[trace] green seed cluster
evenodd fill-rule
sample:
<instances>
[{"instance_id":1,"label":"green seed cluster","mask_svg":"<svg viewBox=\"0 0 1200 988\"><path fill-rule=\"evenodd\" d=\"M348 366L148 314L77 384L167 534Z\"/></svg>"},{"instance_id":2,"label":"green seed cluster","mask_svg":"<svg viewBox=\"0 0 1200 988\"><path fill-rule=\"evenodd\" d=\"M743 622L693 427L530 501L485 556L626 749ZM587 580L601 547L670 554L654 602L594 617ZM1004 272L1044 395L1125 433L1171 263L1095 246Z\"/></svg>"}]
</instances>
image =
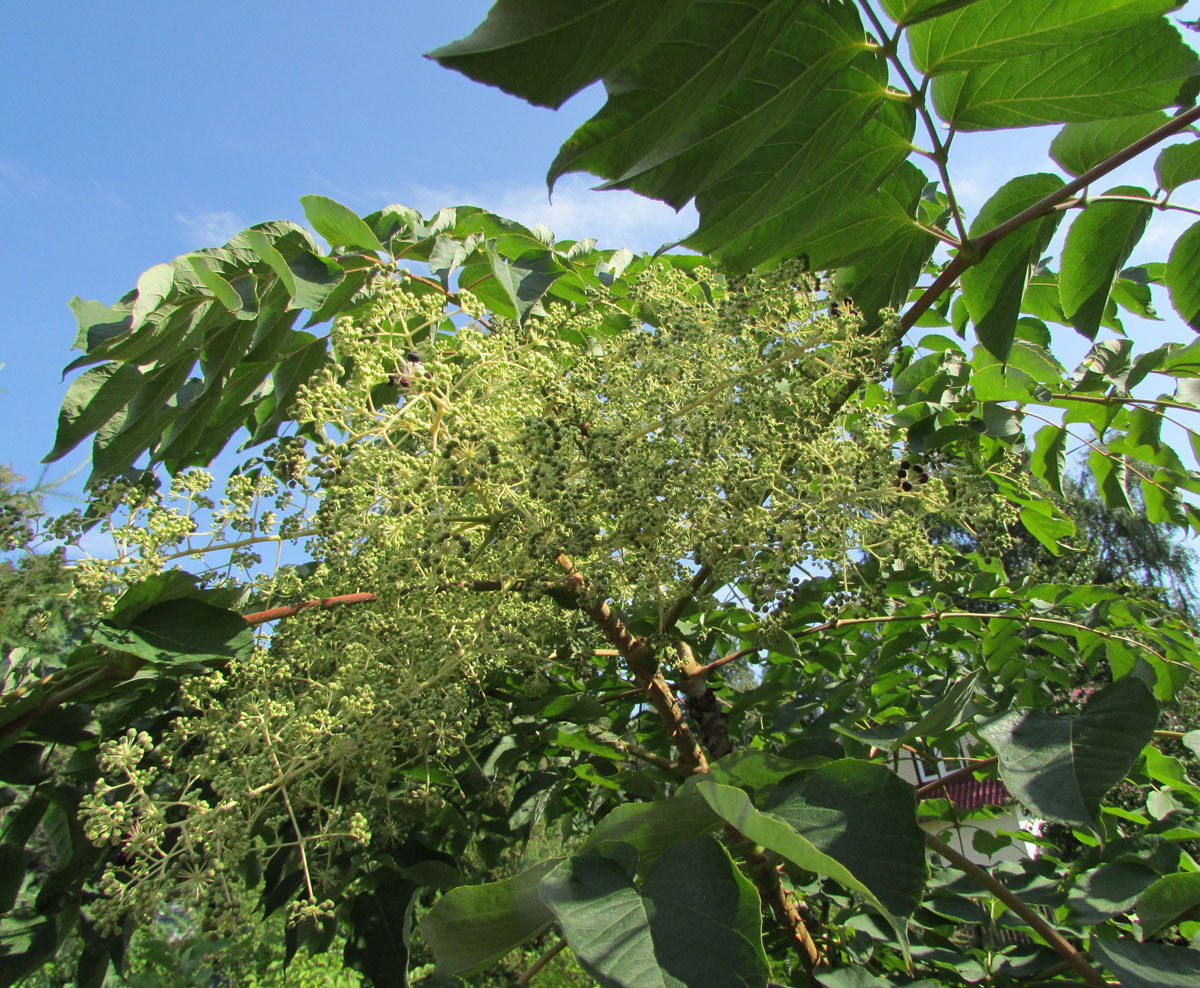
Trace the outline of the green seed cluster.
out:
<instances>
[{"instance_id":1,"label":"green seed cluster","mask_svg":"<svg viewBox=\"0 0 1200 988\"><path fill-rule=\"evenodd\" d=\"M90 805L90 832L125 845L130 865L112 880L113 912L144 909L146 883L182 882L198 894L219 893L224 872L246 857L250 832L289 832L307 860L308 907L320 911L333 878L321 870L336 850L394 841L442 800L412 769L457 752L472 729L492 714L480 700L479 681L496 668L518 671L536 688L563 658L610 646L579 609L561 607L564 553L586 579L584 602L604 599L629 612L666 614L703 564L714 574L714 587L741 587L764 615L788 603L797 586L796 567L814 560L847 572L869 555L937 567L948 560L927 534L930 519L957 511L941 476L930 476L917 494L896 487L895 430L866 397L834 402L849 386L884 375L883 334L869 335L852 311L830 316L812 277L788 267L732 285L702 269L685 274L662 261L651 265L624 300L597 293L575 307L553 305L521 325L487 313L463 292L462 307L487 326L448 319L443 297L411 291L403 279L375 281L368 306L335 322L331 342L338 359L302 388L292 412L320 442L281 441L265 457L271 472L234 478L214 512L222 529L256 538L266 530L259 503L290 484L309 500L278 529L303 541L316 566L273 585L304 599L368 591L378 598L367 605L301 612L262 638L262 648L218 675L189 681L184 696L195 713L174 728L175 771L195 780L172 798L169 828L182 835L163 856L161 795L139 775L142 756L129 745L112 748L110 777ZM958 504L982 511L984 484L957 478ZM183 537L183 521L159 524L154 544ZM174 493L195 499L209 488L194 477Z\"/></svg>"}]
</instances>

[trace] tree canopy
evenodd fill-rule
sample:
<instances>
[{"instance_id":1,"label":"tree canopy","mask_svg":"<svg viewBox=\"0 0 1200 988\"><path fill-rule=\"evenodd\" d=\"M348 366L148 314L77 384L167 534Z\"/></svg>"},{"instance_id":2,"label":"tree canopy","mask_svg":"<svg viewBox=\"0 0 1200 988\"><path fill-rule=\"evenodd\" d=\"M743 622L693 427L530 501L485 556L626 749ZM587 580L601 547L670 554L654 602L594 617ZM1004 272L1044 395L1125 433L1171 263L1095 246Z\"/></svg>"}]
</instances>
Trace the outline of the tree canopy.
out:
<instances>
[{"instance_id":1,"label":"tree canopy","mask_svg":"<svg viewBox=\"0 0 1200 988\"><path fill-rule=\"evenodd\" d=\"M564 949L603 987L1194 985L1200 977L1196 733L1162 730L1159 718L1200 668L1193 625L1168 594L1097 578L1095 516L1068 509L1068 458L1081 451L1103 506L1200 532L1199 480L1172 436L1197 443L1197 342L1138 346L1157 293L1197 330L1200 224L1183 233L1163 262L1127 266L1152 214L1200 171L1192 129L1200 70L1161 0L667 1L500 0L474 34L432 53L442 63L540 105L555 106L599 78L609 101L562 146L548 180L577 169L678 206L695 198L701 223L679 251L637 256L459 205L426 217L395 203L363 216L322 195L302 199L311 229L273 221L151 269L115 304L73 299L78 347L50 461L91 440L87 508L49 520L27 498L7 497L3 684L0 985L71 951L76 985L98 985L167 905L234 939L262 914L285 916L284 958L341 944L345 963L377 986L473 984L483 971L529 984L542 968L496 969L517 948ZM968 218L953 193L950 150L955 132L1062 123L1050 151L1064 173L1018 176ZM995 807L959 805L951 781L998 780L1044 833L987 828ZM1092 187L1124 161L1154 148L1158 189ZM914 787L893 771L899 755L950 762L952 774ZM1078 367L1064 366L1064 342L1081 335L1090 349ZM1061 223L1068 227L1057 263L1045 256ZM1064 565L1033 564L1029 539Z\"/></svg>"}]
</instances>

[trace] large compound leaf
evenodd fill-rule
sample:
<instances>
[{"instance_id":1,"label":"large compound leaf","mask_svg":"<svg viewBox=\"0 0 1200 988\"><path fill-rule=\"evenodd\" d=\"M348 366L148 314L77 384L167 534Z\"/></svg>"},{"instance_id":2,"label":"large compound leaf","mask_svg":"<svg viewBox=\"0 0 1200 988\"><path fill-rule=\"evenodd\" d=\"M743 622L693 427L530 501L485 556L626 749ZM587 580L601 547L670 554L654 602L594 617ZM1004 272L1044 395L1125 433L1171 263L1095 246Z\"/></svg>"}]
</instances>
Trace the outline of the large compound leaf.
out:
<instances>
[{"instance_id":1,"label":"large compound leaf","mask_svg":"<svg viewBox=\"0 0 1200 988\"><path fill-rule=\"evenodd\" d=\"M912 787L884 765L851 759L841 759L810 770L800 772L776 786L764 808L860 878L891 914L908 916L917 908L926 877L926 853L923 835L916 818L916 802Z\"/></svg>"},{"instance_id":2,"label":"large compound leaf","mask_svg":"<svg viewBox=\"0 0 1200 988\"><path fill-rule=\"evenodd\" d=\"M553 858L506 880L475 886L461 886L446 893L420 921L419 930L422 939L435 956L438 973L452 975L471 971L484 967L543 930L553 921L553 915L538 895L539 883L562 859Z\"/></svg>"},{"instance_id":3,"label":"large compound leaf","mask_svg":"<svg viewBox=\"0 0 1200 988\"><path fill-rule=\"evenodd\" d=\"M734 270L744 270L769 259L787 254L806 253L807 242L836 244L836 238L824 239L837 231L850 208L884 183L901 165L909 153L916 119L910 108L894 103L881 104L874 116L810 172L799 176L792 173L791 149L787 141L761 149L761 157L755 160L756 171L724 182L700 195L697 204L701 212L701 226L683 242L687 247L703 252L711 252Z\"/></svg>"},{"instance_id":4,"label":"large compound leaf","mask_svg":"<svg viewBox=\"0 0 1200 988\"><path fill-rule=\"evenodd\" d=\"M1007 360L1031 267L1042 257L1062 214L1053 211L1040 220L1026 224L996 244L982 261L965 271L962 277L963 297L981 343L1001 361ZM984 205L970 227L970 236L976 237L1033 205L1062 186L1062 180L1050 173L1019 176L1005 184Z\"/></svg>"},{"instance_id":5,"label":"large compound leaf","mask_svg":"<svg viewBox=\"0 0 1200 988\"><path fill-rule=\"evenodd\" d=\"M1002 781L1021 803L1044 818L1078 826L1098 826L1100 799L1124 777L1152 736L1159 709L1150 691L1138 678L1127 676L1095 694L1079 716L1057 716L1038 710L1012 710L991 720L979 732L997 751Z\"/></svg>"},{"instance_id":6,"label":"large compound leaf","mask_svg":"<svg viewBox=\"0 0 1200 988\"><path fill-rule=\"evenodd\" d=\"M629 188L679 207L723 177L755 169L762 149L786 141L796 177L811 167L877 104L885 76L882 62L864 51L862 27L853 6L771 0L751 4L697 3L650 58L606 79L610 99L598 113L575 132L552 164L547 178L551 185L565 172L585 170L609 179L608 187Z\"/></svg>"},{"instance_id":7,"label":"large compound leaf","mask_svg":"<svg viewBox=\"0 0 1200 988\"><path fill-rule=\"evenodd\" d=\"M487 31L434 54L439 60L532 100L555 105L566 92L544 81L544 65L562 61L604 80L608 102L565 143L549 172L550 183L567 171L587 170L608 180L608 187L626 188L681 206L694 196L702 221L685 245L715 256L735 273L789 254L804 253L809 234L832 236L846 209L872 195L912 150L915 115L911 106L887 98L887 68L879 47L868 43L855 5L827 0L794 3L790 0L713 0L693 3L667 27L656 21L638 41L640 54L596 55L594 45L616 26L608 24L588 35L591 14L621 15L623 4L591 4L578 14L589 25L575 32L556 5L532 2L500 4L493 13L498 19ZM904 277L879 289L864 288L862 295L893 302L927 242L906 231L902 250ZM473 66L448 56L485 53L484 35L497 43L496 54L513 38L525 47L501 69ZM960 0L932 4L921 1L901 13L924 18L961 5Z\"/></svg>"},{"instance_id":8,"label":"large compound leaf","mask_svg":"<svg viewBox=\"0 0 1200 988\"><path fill-rule=\"evenodd\" d=\"M823 850L807 836L798 832L792 825L773 813L762 812L755 808L747 794L740 789L718 784L711 780L700 778L693 784L717 814L747 838L778 853L801 868L821 876L831 878L848 890L859 893L867 903L885 917L895 932L903 950L907 952L908 946L906 922L902 917L891 912L866 883L867 876L858 876L834 855ZM814 827L814 837L821 839L837 838L836 824L831 832ZM827 810L820 815L828 819L838 817L837 812Z\"/></svg>"},{"instance_id":9,"label":"large compound leaf","mask_svg":"<svg viewBox=\"0 0 1200 988\"><path fill-rule=\"evenodd\" d=\"M1090 203L1071 225L1063 248L1059 284L1060 301L1064 313L1076 330L1089 339L1094 339L1102 321L1114 281L1140 239L1152 212L1151 205L1137 202L1115 200ZM1121 186L1107 191L1106 195L1149 198L1148 192L1143 188Z\"/></svg>"},{"instance_id":10,"label":"large compound leaf","mask_svg":"<svg viewBox=\"0 0 1200 988\"><path fill-rule=\"evenodd\" d=\"M1093 44L1099 38L1115 31L1135 28L1179 6L1178 0L1060 0L1051 4L1041 0L979 0L963 8L912 27L907 34L914 64L919 71L932 74L966 70L1043 51Z\"/></svg>"},{"instance_id":11,"label":"large compound leaf","mask_svg":"<svg viewBox=\"0 0 1200 988\"><path fill-rule=\"evenodd\" d=\"M668 848L649 871L640 889L619 861L599 854L581 855L565 861L542 881L541 896L562 926L566 939L581 965L606 988L765 988L769 967L763 948L759 896L751 883L738 870L721 844L704 837Z\"/></svg>"},{"instance_id":12,"label":"large compound leaf","mask_svg":"<svg viewBox=\"0 0 1200 988\"><path fill-rule=\"evenodd\" d=\"M693 0L666 0L649 4L636 0L579 0L568 5L552 0L497 0L482 23L469 36L430 52L428 57L475 80L493 85L536 105L557 108L574 93L647 53L686 11L694 5Z\"/></svg>"},{"instance_id":13,"label":"large compound leaf","mask_svg":"<svg viewBox=\"0 0 1200 988\"><path fill-rule=\"evenodd\" d=\"M1099 38L1087 44L1040 52L934 78L931 94L938 115L961 131L1100 120L1155 111L1179 102L1181 85L1200 68L1200 61L1170 24L1158 17Z\"/></svg>"}]
</instances>

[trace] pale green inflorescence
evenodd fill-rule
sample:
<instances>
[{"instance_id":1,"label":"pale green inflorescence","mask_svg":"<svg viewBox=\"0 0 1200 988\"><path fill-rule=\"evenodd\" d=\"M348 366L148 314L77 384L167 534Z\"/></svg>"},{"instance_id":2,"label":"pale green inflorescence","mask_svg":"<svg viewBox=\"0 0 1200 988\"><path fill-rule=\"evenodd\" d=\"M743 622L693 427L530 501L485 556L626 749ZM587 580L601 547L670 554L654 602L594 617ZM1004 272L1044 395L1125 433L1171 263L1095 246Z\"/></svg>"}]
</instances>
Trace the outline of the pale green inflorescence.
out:
<instances>
[{"instance_id":1,"label":"pale green inflorescence","mask_svg":"<svg viewBox=\"0 0 1200 988\"><path fill-rule=\"evenodd\" d=\"M985 487L958 482L953 505L940 477L911 494L897 489L892 427L859 396L830 412L830 401L850 383L883 377L884 355L855 315L821 312L811 277L786 269L730 288L704 270L688 275L660 262L641 277L622 310L604 295L572 309L557 304L522 326L487 314L463 291L462 308L484 322L454 328L439 296L415 294L401 280L380 280L365 310L336 320L331 339L339 363L303 388L293 411L326 438L313 447L287 440L273 450L274 468L309 506L269 520L287 537L304 537L316 571L283 585L259 576L259 585L311 598L370 591L374 603L301 613L279 624L249 659L186 683L185 699L196 713L176 723L174 774L190 782L167 812L147 782L143 748L133 738L109 745L107 786L125 795L115 807L102 784L90 805L89 833L127 845L129 866L111 878L112 912L151 909L163 887L235 903L237 895L217 895L225 874L253 849L253 832L291 832L303 855L310 909L319 912L331 853L395 838L442 801L425 771L489 714L479 684L494 669L519 672L534 690L562 661L589 662L606 643L581 610L561 607L552 594L563 582L560 554L568 555L586 581L585 599L613 600L625 613L665 614L703 562L722 585L741 587L765 615L785 601L795 566L816 560L843 572L866 554L939 568L951 553L926 535L927 519L976 510ZM291 504L272 476L234 478L216 511L224 532L265 537L263 498ZM160 566L189 524L187 511L146 527L146 554ZM203 498L205 483L177 479L176 497Z\"/></svg>"}]
</instances>

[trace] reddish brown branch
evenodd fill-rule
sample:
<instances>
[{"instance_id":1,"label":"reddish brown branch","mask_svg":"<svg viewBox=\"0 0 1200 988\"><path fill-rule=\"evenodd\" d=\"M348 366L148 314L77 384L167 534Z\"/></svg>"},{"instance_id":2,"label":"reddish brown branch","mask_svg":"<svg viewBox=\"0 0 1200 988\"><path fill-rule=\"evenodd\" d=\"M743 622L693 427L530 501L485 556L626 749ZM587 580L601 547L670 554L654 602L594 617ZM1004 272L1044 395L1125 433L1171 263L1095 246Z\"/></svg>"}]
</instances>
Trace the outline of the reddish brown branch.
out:
<instances>
[{"instance_id":1,"label":"reddish brown branch","mask_svg":"<svg viewBox=\"0 0 1200 988\"><path fill-rule=\"evenodd\" d=\"M724 711L720 709L716 695L703 676L690 645L683 641L677 641L676 646L680 659L681 678L677 681L677 689L684 694L686 706L693 722L697 726L704 749L714 761L733 751L729 734L728 719Z\"/></svg>"},{"instance_id":2,"label":"reddish brown branch","mask_svg":"<svg viewBox=\"0 0 1200 988\"><path fill-rule=\"evenodd\" d=\"M369 602L377 600L377 594L370 592L356 593L306 601L295 604L287 605L242 615L247 624L253 626L296 615L302 611L314 607L324 611L339 605Z\"/></svg>"},{"instance_id":3,"label":"reddish brown branch","mask_svg":"<svg viewBox=\"0 0 1200 988\"><path fill-rule=\"evenodd\" d=\"M702 678L706 677L721 667L740 658L755 654L761 651L761 647L755 646L740 649L698 668L693 675Z\"/></svg>"}]
</instances>

